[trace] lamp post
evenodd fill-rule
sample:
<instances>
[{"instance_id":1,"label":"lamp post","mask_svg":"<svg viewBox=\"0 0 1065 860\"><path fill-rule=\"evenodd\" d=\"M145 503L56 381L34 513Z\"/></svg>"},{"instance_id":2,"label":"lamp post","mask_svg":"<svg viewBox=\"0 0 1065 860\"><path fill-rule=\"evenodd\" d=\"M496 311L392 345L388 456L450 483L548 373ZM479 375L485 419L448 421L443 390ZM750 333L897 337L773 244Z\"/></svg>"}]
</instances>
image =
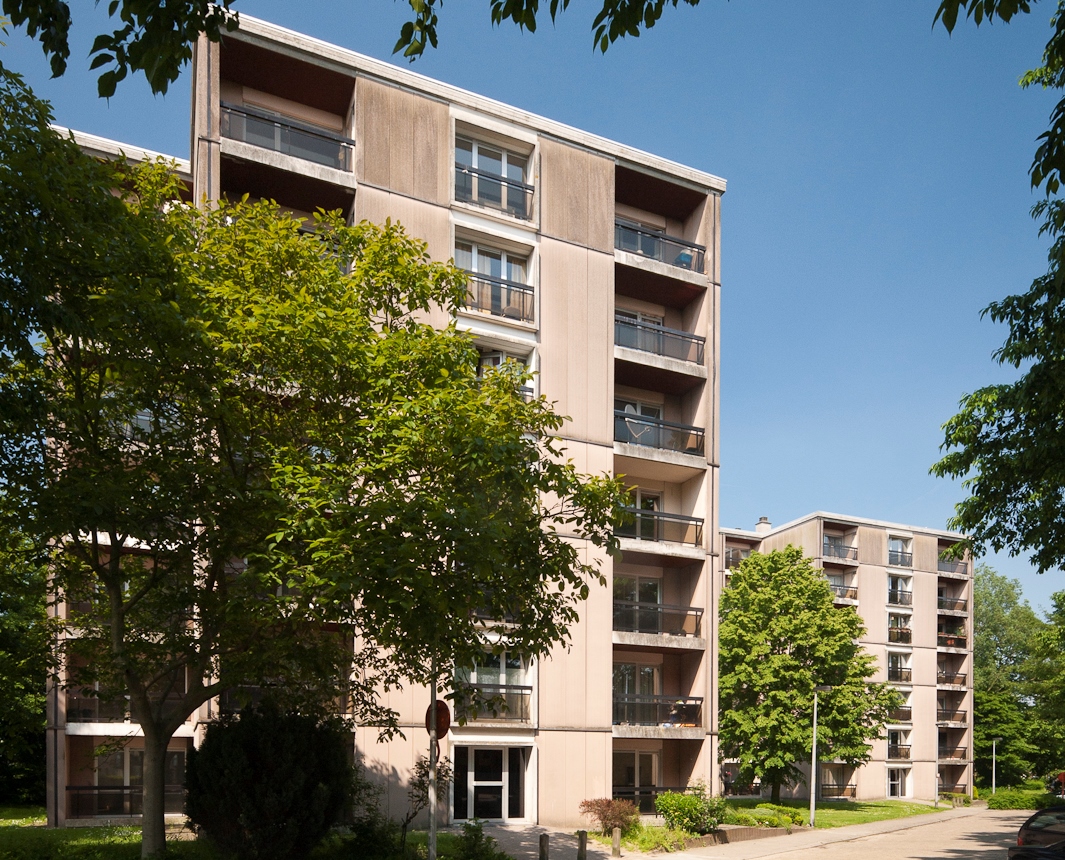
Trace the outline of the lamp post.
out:
<instances>
[{"instance_id":1,"label":"lamp post","mask_svg":"<svg viewBox=\"0 0 1065 860\"><path fill-rule=\"evenodd\" d=\"M1001 741L1002 737L992 738L993 748L992 775L992 794L996 794L997 760L997 742Z\"/></svg>"},{"instance_id":2,"label":"lamp post","mask_svg":"<svg viewBox=\"0 0 1065 860\"><path fill-rule=\"evenodd\" d=\"M811 829L815 826L817 772L817 737L818 693L831 691L832 687L825 685L819 685L814 687L813 718L812 751L811 755L810 794L809 818Z\"/></svg>"}]
</instances>

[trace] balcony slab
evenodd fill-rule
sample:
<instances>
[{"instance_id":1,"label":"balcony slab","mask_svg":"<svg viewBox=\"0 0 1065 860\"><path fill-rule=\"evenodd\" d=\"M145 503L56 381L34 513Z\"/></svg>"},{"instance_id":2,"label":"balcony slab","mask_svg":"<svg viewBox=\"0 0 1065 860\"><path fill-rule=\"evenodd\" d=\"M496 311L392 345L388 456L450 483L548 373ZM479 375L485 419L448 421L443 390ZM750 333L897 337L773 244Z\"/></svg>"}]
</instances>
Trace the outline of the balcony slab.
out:
<instances>
[{"instance_id":1,"label":"balcony slab","mask_svg":"<svg viewBox=\"0 0 1065 860\"><path fill-rule=\"evenodd\" d=\"M220 152L224 155L274 168L280 171L300 175L353 190L357 189L357 182L354 173L322 165L294 156L228 138L222 137L220 141Z\"/></svg>"},{"instance_id":2,"label":"balcony slab","mask_svg":"<svg viewBox=\"0 0 1065 860\"><path fill-rule=\"evenodd\" d=\"M707 554L704 548L674 542L642 540L629 537L619 537L619 548L624 552L630 552L639 554L697 561L704 561Z\"/></svg>"},{"instance_id":3,"label":"balcony slab","mask_svg":"<svg viewBox=\"0 0 1065 860\"><path fill-rule=\"evenodd\" d=\"M967 618L969 614L967 610L957 610L938 608L937 613L940 615Z\"/></svg>"},{"instance_id":4,"label":"balcony slab","mask_svg":"<svg viewBox=\"0 0 1065 860\"><path fill-rule=\"evenodd\" d=\"M677 649L699 651L705 651L707 647L707 642L705 638L699 637L617 631L612 631L612 644L652 649Z\"/></svg>"},{"instance_id":5,"label":"balcony slab","mask_svg":"<svg viewBox=\"0 0 1065 860\"><path fill-rule=\"evenodd\" d=\"M669 373L695 377L704 380L708 378L707 368L703 365L632 348L614 345L614 359L661 370Z\"/></svg>"},{"instance_id":6,"label":"balcony slab","mask_svg":"<svg viewBox=\"0 0 1065 860\"><path fill-rule=\"evenodd\" d=\"M129 738L134 737L143 737L142 727L136 723L94 722L79 722L77 723L67 723L65 730L67 736L92 736ZM195 733L195 726L187 722L178 728L173 737L193 737Z\"/></svg>"},{"instance_id":7,"label":"balcony slab","mask_svg":"<svg viewBox=\"0 0 1065 860\"><path fill-rule=\"evenodd\" d=\"M638 478L647 478L674 483L682 483L705 472L709 466L705 456L695 455L628 443L614 442L615 473Z\"/></svg>"},{"instance_id":8,"label":"balcony slab","mask_svg":"<svg viewBox=\"0 0 1065 860\"><path fill-rule=\"evenodd\" d=\"M706 288L708 280L707 275L676 266L638 254L615 249L614 254L615 262L624 265L639 269L661 276L681 281L696 286Z\"/></svg>"},{"instance_id":9,"label":"balcony slab","mask_svg":"<svg viewBox=\"0 0 1065 860\"><path fill-rule=\"evenodd\" d=\"M612 736L616 738L637 739L674 739L703 740L708 732L703 727L655 726L615 725L612 728Z\"/></svg>"}]
</instances>

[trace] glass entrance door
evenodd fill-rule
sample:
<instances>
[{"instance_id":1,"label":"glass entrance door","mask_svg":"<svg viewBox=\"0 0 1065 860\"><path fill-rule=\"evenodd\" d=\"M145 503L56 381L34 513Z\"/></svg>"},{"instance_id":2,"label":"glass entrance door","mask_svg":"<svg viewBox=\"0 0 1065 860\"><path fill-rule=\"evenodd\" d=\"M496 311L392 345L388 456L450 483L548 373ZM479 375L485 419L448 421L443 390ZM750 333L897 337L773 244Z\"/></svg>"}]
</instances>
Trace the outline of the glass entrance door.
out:
<instances>
[{"instance_id":1,"label":"glass entrance door","mask_svg":"<svg viewBox=\"0 0 1065 860\"><path fill-rule=\"evenodd\" d=\"M485 747L455 746L454 751L454 773L453 820L463 820L472 818L504 822L525 819L525 774L528 761L529 747Z\"/></svg>"}]
</instances>

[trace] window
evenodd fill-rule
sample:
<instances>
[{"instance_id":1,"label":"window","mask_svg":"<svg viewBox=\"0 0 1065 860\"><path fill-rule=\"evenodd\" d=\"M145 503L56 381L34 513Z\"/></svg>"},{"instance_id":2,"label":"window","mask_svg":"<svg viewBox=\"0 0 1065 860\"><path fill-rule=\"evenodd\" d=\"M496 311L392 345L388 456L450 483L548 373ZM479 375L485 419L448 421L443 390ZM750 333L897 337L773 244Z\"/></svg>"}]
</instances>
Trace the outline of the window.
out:
<instances>
[{"instance_id":1,"label":"window","mask_svg":"<svg viewBox=\"0 0 1065 860\"><path fill-rule=\"evenodd\" d=\"M626 799L633 800L642 813L651 814L655 813L654 800L655 792L658 782L658 754L653 752L631 751L613 751L612 762L612 775L613 795L614 799Z\"/></svg>"},{"instance_id":2,"label":"window","mask_svg":"<svg viewBox=\"0 0 1065 860\"><path fill-rule=\"evenodd\" d=\"M507 651L500 654L486 653L476 661L472 667L456 670L456 680L466 695L456 699L456 712L471 720L498 720L528 722L531 718L531 705L532 687L529 683L529 662L519 654Z\"/></svg>"},{"instance_id":3,"label":"window","mask_svg":"<svg viewBox=\"0 0 1065 860\"><path fill-rule=\"evenodd\" d=\"M631 400L617 398L614 405L615 415L615 441L630 444L642 445L659 448L663 447L661 438L663 431L660 423L662 418L662 405L652 404Z\"/></svg>"},{"instance_id":4,"label":"window","mask_svg":"<svg viewBox=\"0 0 1065 860\"><path fill-rule=\"evenodd\" d=\"M733 546L728 546L725 551L725 565L726 569L731 569L739 566L742 561L750 556L751 550L745 547L744 548Z\"/></svg>"},{"instance_id":5,"label":"window","mask_svg":"<svg viewBox=\"0 0 1065 860\"><path fill-rule=\"evenodd\" d=\"M658 694L660 689L660 674L658 666L632 663L615 663L613 667L613 691L615 696L654 696Z\"/></svg>"},{"instance_id":6,"label":"window","mask_svg":"<svg viewBox=\"0 0 1065 860\"><path fill-rule=\"evenodd\" d=\"M494 209L525 220L531 218L533 189L527 182L528 157L501 147L478 142L464 137L455 137L455 201L471 203Z\"/></svg>"},{"instance_id":7,"label":"window","mask_svg":"<svg viewBox=\"0 0 1065 860\"><path fill-rule=\"evenodd\" d=\"M635 536L643 540L657 540L658 536L654 514L660 510L660 498L659 494L645 491L635 487L630 495L631 507L636 511Z\"/></svg>"},{"instance_id":8,"label":"window","mask_svg":"<svg viewBox=\"0 0 1065 860\"><path fill-rule=\"evenodd\" d=\"M912 679L912 671L909 665L909 655L897 652L888 652L887 658L888 670L888 680L891 682L910 683Z\"/></svg>"},{"instance_id":9,"label":"window","mask_svg":"<svg viewBox=\"0 0 1065 860\"><path fill-rule=\"evenodd\" d=\"M888 558L888 565L908 567L912 567L912 562L911 541L907 538L893 537L889 537Z\"/></svg>"},{"instance_id":10,"label":"window","mask_svg":"<svg viewBox=\"0 0 1065 860\"><path fill-rule=\"evenodd\" d=\"M530 322L534 319L534 290L527 284L528 257L470 241L455 241L455 264L469 273L468 309L509 319Z\"/></svg>"},{"instance_id":11,"label":"window","mask_svg":"<svg viewBox=\"0 0 1065 860\"><path fill-rule=\"evenodd\" d=\"M912 635L911 624L911 617L907 615L891 613L888 616L888 633L889 637L888 641L894 643L907 644L911 643Z\"/></svg>"},{"instance_id":12,"label":"window","mask_svg":"<svg viewBox=\"0 0 1065 860\"><path fill-rule=\"evenodd\" d=\"M902 797L906 796L906 784L907 770L900 768L888 768L888 797Z\"/></svg>"},{"instance_id":13,"label":"window","mask_svg":"<svg viewBox=\"0 0 1065 860\"><path fill-rule=\"evenodd\" d=\"M661 601L661 581L656 578L615 575L613 583L614 617L614 630L657 634L662 632L662 619L658 606Z\"/></svg>"},{"instance_id":14,"label":"window","mask_svg":"<svg viewBox=\"0 0 1065 860\"><path fill-rule=\"evenodd\" d=\"M509 361L514 362L527 369L529 365L529 357L502 351L493 351L479 350L478 363L478 378L482 377L486 369L499 367ZM527 380L522 386L520 390L527 401L535 398L534 380Z\"/></svg>"},{"instance_id":15,"label":"window","mask_svg":"<svg viewBox=\"0 0 1065 860\"><path fill-rule=\"evenodd\" d=\"M621 250L658 260L662 260L662 241L667 236L663 229L645 224L634 220L617 217L615 219L616 247Z\"/></svg>"},{"instance_id":16,"label":"window","mask_svg":"<svg viewBox=\"0 0 1065 860\"><path fill-rule=\"evenodd\" d=\"M912 579L908 577L893 575L889 575L888 580L888 603L901 606L912 606L912 592L911 587Z\"/></svg>"}]
</instances>

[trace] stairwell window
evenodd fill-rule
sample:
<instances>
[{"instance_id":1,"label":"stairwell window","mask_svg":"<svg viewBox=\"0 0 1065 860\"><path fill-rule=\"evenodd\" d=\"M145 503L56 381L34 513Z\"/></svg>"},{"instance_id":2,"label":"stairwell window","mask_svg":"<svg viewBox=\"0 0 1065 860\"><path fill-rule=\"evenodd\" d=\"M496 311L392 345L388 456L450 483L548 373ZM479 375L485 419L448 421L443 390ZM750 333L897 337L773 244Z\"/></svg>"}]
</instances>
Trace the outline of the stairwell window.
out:
<instances>
[{"instance_id":1,"label":"stairwell window","mask_svg":"<svg viewBox=\"0 0 1065 860\"><path fill-rule=\"evenodd\" d=\"M517 321L532 322L534 318L534 290L528 283L528 257L471 241L455 241L455 265L469 273L467 309Z\"/></svg>"},{"instance_id":2,"label":"stairwell window","mask_svg":"<svg viewBox=\"0 0 1065 860\"><path fill-rule=\"evenodd\" d=\"M528 182L528 156L493 145L458 136L455 142L455 201L470 203L497 210L524 220L531 218L533 188Z\"/></svg>"}]
</instances>

